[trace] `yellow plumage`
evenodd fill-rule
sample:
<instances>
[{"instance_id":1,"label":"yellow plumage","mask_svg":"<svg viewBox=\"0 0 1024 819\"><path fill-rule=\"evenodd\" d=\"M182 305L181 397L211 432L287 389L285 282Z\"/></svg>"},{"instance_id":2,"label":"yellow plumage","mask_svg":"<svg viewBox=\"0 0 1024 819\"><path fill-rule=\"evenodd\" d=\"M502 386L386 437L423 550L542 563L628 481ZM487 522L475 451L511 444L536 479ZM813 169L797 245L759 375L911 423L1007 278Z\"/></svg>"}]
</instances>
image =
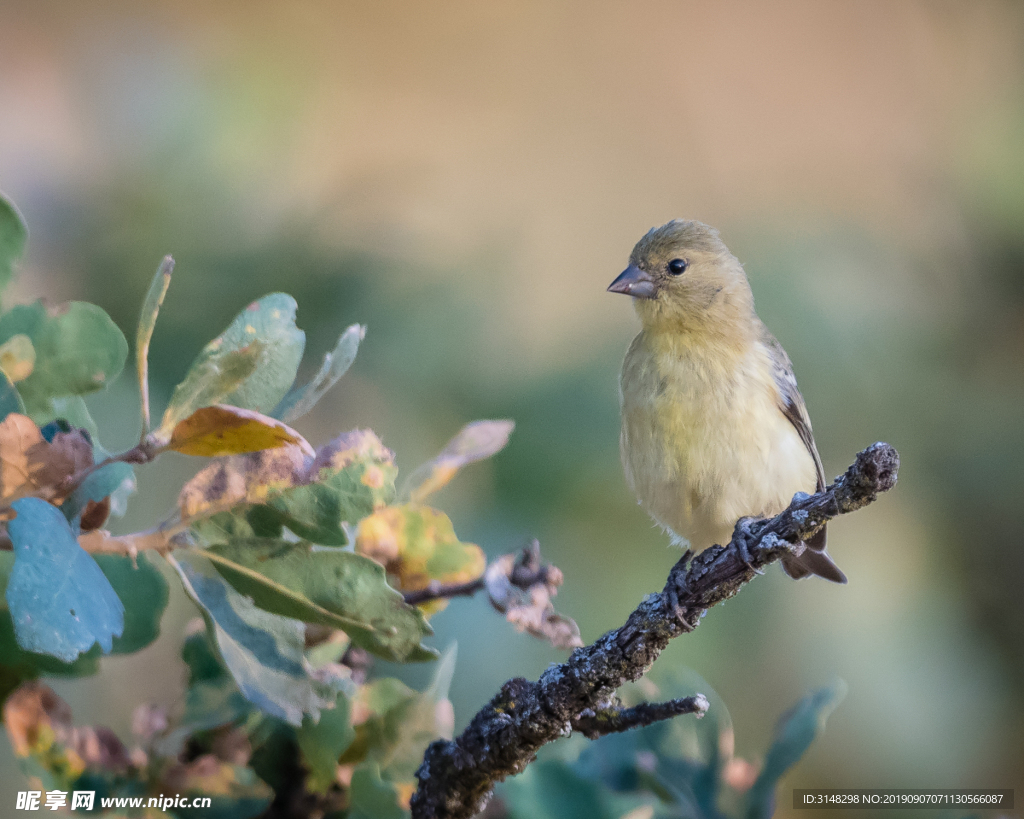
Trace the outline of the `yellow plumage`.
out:
<instances>
[{"instance_id":1,"label":"yellow plumage","mask_svg":"<svg viewBox=\"0 0 1024 819\"><path fill-rule=\"evenodd\" d=\"M628 268L608 289L632 295L643 326L625 356L620 382L622 419L621 452L627 480L643 507L660 525L698 551L716 543L728 543L737 519L747 516L772 516L786 507L796 492L812 492L823 487L823 476L802 396L797 389L788 357L754 312L752 295L742 267L711 228L698 222L676 220L648 233L635 247ZM824 530L810 542L802 557L783 561L787 572L797 577L812 573L843 583L846 579L825 552Z\"/></svg>"}]
</instances>

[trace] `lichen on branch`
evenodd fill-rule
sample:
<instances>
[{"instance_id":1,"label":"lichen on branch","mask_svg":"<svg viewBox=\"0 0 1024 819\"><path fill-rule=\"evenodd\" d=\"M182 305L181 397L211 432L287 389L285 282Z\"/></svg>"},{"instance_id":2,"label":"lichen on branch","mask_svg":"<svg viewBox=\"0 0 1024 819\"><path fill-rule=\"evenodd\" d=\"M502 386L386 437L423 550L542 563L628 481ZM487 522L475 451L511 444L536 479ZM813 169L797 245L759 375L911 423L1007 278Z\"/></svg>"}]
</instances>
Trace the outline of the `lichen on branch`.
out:
<instances>
[{"instance_id":1,"label":"lichen on branch","mask_svg":"<svg viewBox=\"0 0 1024 819\"><path fill-rule=\"evenodd\" d=\"M599 734L592 715L608 714L609 705L617 688L644 675L672 638L695 629L706 610L732 596L766 566L785 555L802 551L804 542L832 518L861 509L896 484L899 457L894 447L878 442L859 453L853 465L829 487L813 495L797 496L786 510L769 520L740 521L729 544L708 549L691 560L688 552L672 567L662 593L647 595L622 626L605 634L591 645L576 649L566 662L551 666L536 683L519 678L507 681L495 697L478 713L460 736L431 743L417 772L418 788L411 800L412 819L467 819L487 805L495 783L524 770L541 747L578 729L585 734ZM651 712L669 717L687 710L700 714L701 708L673 709L667 706Z\"/></svg>"}]
</instances>

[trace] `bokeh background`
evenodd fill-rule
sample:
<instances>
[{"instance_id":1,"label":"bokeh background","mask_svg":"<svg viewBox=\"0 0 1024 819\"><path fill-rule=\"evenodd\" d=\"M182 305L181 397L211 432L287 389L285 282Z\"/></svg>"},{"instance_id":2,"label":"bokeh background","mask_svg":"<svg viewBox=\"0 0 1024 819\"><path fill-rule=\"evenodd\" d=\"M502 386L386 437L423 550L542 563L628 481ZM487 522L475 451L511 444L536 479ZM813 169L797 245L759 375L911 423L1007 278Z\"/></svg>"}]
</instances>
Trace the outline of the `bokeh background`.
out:
<instances>
[{"instance_id":1,"label":"bokeh background","mask_svg":"<svg viewBox=\"0 0 1024 819\"><path fill-rule=\"evenodd\" d=\"M632 500L618 465L617 371L637 324L627 299L604 292L643 231L679 215L713 223L748 269L760 314L790 352L810 409L827 475L842 472L858 450L880 438L897 446L903 458L899 487L872 508L832 525L829 549L851 579L847 587L770 575L752 584L659 659L653 679L698 673L728 704L740 756L757 758L783 710L813 688L842 677L850 693L784 787L1016 787L1024 799L1024 563L1024 63L1024 6L1009 2L569 2L188 2L0 3L0 186L25 213L32 236L11 300L82 298L101 304L130 336L145 289L162 254L173 253L179 265L153 340L152 364L158 409L199 348L252 298L280 289L297 297L310 369L349 322L369 329L354 369L299 427L315 444L356 425L374 427L407 471L432 455L465 421L510 416L518 425L508 448L490 463L473 466L438 498L461 534L495 556L535 536L567 577L558 606L577 620L587 641L620 623L645 592L657 590L677 555ZM479 600L462 600L434 618L438 646L458 640L459 660L452 696L459 727L511 676L535 677L564 655L511 630ZM107 723L128 739L131 709L138 701L179 702L185 685L178 654L190 607L177 587L158 642L135 657L105 660L101 677L54 683L82 721ZM196 462L180 457L140 471L140 491L115 532L146 527L166 512ZM110 392L90 400L107 447L135 442L138 396L127 372ZM0 743L0 815L11 815L21 779L6 743Z\"/></svg>"}]
</instances>

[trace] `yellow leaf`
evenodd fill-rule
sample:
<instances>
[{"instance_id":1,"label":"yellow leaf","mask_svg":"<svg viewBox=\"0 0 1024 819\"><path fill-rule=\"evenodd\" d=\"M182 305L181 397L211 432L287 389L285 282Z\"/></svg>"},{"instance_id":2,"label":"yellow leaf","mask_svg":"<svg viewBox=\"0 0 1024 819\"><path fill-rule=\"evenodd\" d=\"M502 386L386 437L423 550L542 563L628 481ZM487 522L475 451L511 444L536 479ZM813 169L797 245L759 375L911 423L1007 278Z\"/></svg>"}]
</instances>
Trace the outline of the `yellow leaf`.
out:
<instances>
[{"instance_id":1,"label":"yellow leaf","mask_svg":"<svg viewBox=\"0 0 1024 819\"><path fill-rule=\"evenodd\" d=\"M356 429L338 436L318 449L308 477L309 482L321 480L327 475L337 473L358 462L385 462L390 464L393 460L393 454L370 429ZM362 484L374 489L380 488L386 483L384 473L377 467L368 468L361 479Z\"/></svg>"},{"instance_id":2,"label":"yellow leaf","mask_svg":"<svg viewBox=\"0 0 1024 819\"><path fill-rule=\"evenodd\" d=\"M212 457L249 453L294 444L313 455L313 449L300 434L283 423L257 412L227 405L216 404L197 410L175 426L166 448L183 454Z\"/></svg>"},{"instance_id":3,"label":"yellow leaf","mask_svg":"<svg viewBox=\"0 0 1024 819\"><path fill-rule=\"evenodd\" d=\"M460 542L447 515L428 506L412 503L385 507L360 521L355 540L356 551L382 564L396 580L400 591L414 591L424 588L434 581L447 585L465 583L480 578L486 567L486 559L482 550L475 544ZM427 611L437 611L444 607L446 600L423 604Z\"/></svg>"},{"instance_id":4,"label":"yellow leaf","mask_svg":"<svg viewBox=\"0 0 1024 819\"><path fill-rule=\"evenodd\" d=\"M355 522L393 498L394 457L371 430L352 430L325 444L312 457L309 450L292 445L226 458L203 469L181 490L178 503L183 521L206 518L242 505L261 505L265 513L302 536L320 543L338 545L348 542L342 525Z\"/></svg>"},{"instance_id":5,"label":"yellow leaf","mask_svg":"<svg viewBox=\"0 0 1024 819\"><path fill-rule=\"evenodd\" d=\"M0 346L0 367L13 384L27 378L33 371L36 357L35 350L30 338L24 334L15 334Z\"/></svg>"},{"instance_id":6,"label":"yellow leaf","mask_svg":"<svg viewBox=\"0 0 1024 819\"><path fill-rule=\"evenodd\" d=\"M421 502L431 494L446 485L463 466L492 456L505 446L514 427L514 422L507 420L483 420L469 423L453 438L436 458L414 470L405 483L402 496L414 502Z\"/></svg>"}]
</instances>

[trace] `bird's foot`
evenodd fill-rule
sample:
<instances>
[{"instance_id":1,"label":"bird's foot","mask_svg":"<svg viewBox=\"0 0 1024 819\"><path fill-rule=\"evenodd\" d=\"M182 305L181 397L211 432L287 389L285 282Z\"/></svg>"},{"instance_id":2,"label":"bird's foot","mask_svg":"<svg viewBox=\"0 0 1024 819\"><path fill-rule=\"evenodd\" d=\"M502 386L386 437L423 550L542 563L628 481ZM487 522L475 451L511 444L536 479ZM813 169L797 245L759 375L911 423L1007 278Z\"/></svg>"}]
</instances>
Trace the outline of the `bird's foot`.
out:
<instances>
[{"instance_id":1,"label":"bird's foot","mask_svg":"<svg viewBox=\"0 0 1024 819\"><path fill-rule=\"evenodd\" d=\"M694 628L687 620L688 609L679 603L678 592L674 584L670 584L667 590L668 602L669 609L672 616L679 624L682 630L687 633L692 632Z\"/></svg>"},{"instance_id":2,"label":"bird's foot","mask_svg":"<svg viewBox=\"0 0 1024 819\"><path fill-rule=\"evenodd\" d=\"M753 517L743 517L737 523L734 529L733 540L736 544L740 558L746 567L758 575L765 575L764 571L753 564L752 556L750 550L750 544L756 539L751 525L759 520Z\"/></svg>"}]
</instances>

